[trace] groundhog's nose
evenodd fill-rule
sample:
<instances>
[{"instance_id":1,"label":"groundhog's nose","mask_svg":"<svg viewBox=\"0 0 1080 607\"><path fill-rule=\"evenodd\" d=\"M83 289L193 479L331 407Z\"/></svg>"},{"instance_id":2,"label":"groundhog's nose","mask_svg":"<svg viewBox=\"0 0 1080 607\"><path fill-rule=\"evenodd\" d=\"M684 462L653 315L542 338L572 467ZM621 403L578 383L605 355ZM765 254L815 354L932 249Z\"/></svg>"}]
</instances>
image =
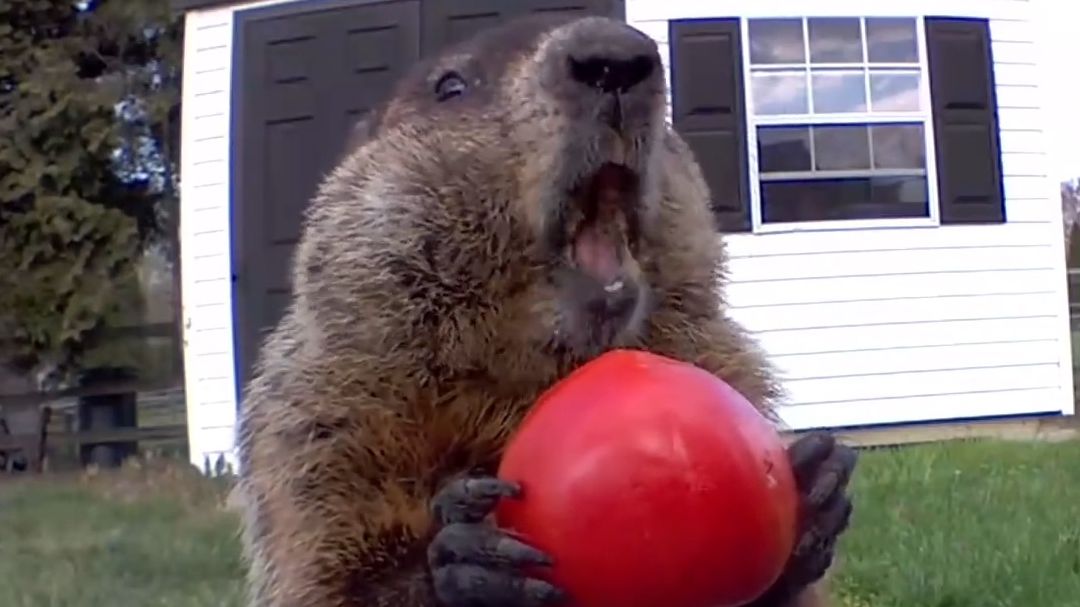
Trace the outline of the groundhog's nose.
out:
<instances>
[{"instance_id":1,"label":"groundhog's nose","mask_svg":"<svg viewBox=\"0 0 1080 607\"><path fill-rule=\"evenodd\" d=\"M641 32L617 21L605 19L589 19L581 22L575 27L567 46L569 75L576 82L607 92L625 92L647 80L658 70L660 62L655 42Z\"/></svg>"},{"instance_id":2,"label":"groundhog's nose","mask_svg":"<svg viewBox=\"0 0 1080 607\"><path fill-rule=\"evenodd\" d=\"M628 59L623 59L608 57L590 57L580 60L570 57L570 68L573 79L588 86L599 89L605 92L625 92L636 85L647 79L654 69L654 63L648 55L638 55Z\"/></svg>"}]
</instances>

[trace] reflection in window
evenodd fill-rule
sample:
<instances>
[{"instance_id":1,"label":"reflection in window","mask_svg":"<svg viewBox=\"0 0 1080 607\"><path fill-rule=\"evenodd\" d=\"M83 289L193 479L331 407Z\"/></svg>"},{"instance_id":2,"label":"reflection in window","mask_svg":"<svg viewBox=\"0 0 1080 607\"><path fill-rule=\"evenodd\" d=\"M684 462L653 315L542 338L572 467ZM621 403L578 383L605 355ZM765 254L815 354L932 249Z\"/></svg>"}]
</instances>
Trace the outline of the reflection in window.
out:
<instances>
[{"instance_id":1,"label":"reflection in window","mask_svg":"<svg viewBox=\"0 0 1080 607\"><path fill-rule=\"evenodd\" d=\"M755 93L754 100L754 112L762 115L779 114L802 114L808 111L806 80L802 73L791 74L783 73L764 73L752 75L752 85Z\"/></svg>"},{"instance_id":2,"label":"reflection in window","mask_svg":"<svg viewBox=\"0 0 1080 607\"><path fill-rule=\"evenodd\" d=\"M854 216L863 219L883 219L927 216L929 212L927 180L925 176L866 176L826 179L789 180L762 183L762 218L765 223L839 220L850 219Z\"/></svg>"},{"instance_id":3,"label":"reflection in window","mask_svg":"<svg viewBox=\"0 0 1080 607\"><path fill-rule=\"evenodd\" d=\"M860 20L856 18L816 18L808 20L808 33L811 63L863 63L863 49Z\"/></svg>"},{"instance_id":4,"label":"reflection in window","mask_svg":"<svg viewBox=\"0 0 1080 607\"><path fill-rule=\"evenodd\" d=\"M751 113L750 120L757 146L762 221L770 222L929 216L927 154L930 113L922 97L925 87L925 62L920 53L916 18L818 17L802 19L748 19Z\"/></svg>"},{"instance_id":5,"label":"reflection in window","mask_svg":"<svg viewBox=\"0 0 1080 607\"><path fill-rule=\"evenodd\" d=\"M750 33L750 54L752 63L759 64L805 63L805 47L803 41L803 23L801 19L762 19L751 21L749 25Z\"/></svg>"},{"instance_id":6,"label":"reflection in window","mask_svg":"<svg viewBox=\"0 0 1080 607\"><path fill-rule=\"evenodd\" d=\"M880 124L871 126L870 131L874 153L874 167L882 169L926 169L926 152L924 142L924 130L922 124Z\"/></svg>"},{"instance_id":7,"label":"reflection in window","mask_svg":"<svg viewBox=\"0 0 1080 607\"><path fill-rule=\"evenodd\" d=\"M868 55L868 62L873 63L919 63L919 54L917 46L916 25L915 20L910 18L879 17L865 19Z\"/></svg>"},{"instance_id":8,"label":"reflection in window","mask_svg":"<svg viewBox=\"0 0 1080 607\"><path fill-rule=\"evenodd\" d=\"M874 111L889 112L898 112L919 111L920 107L919 88L921 75L917 72L902 72L870 71L871 104Z\"/></svg>"},{"instance_id":9,"label":"reflection in window","mask_svg":"<svg viewBox=\"0 0 1080 607\"><path fill-rule=\"evenodd\" d=\"M824 171L871 169L871 160L869 136L867 126L861 125L823 125L810 127L813 135L815 158L815 170Z\"/></svg>"},{"instance_id":10,"label":"reflection in window","mask_svg":"<svg viewBox=\"0 0 1080 607\"><path fill-rule=\"evenodd\" d=\"M810 127L761 127L758 131L759 159L759 167L761 171L771 173L805 171L810 171L812 167L810 132Z\"/></svg>"},{"instance_id":11,"label":"reflection in window","mask_svg":"<svg viewBox=\"0 0 1080 607\"><path fill-rule=\"evenodd\" d=\"M812 75L814 113L840 113L865 112L867 107L865 91L865 80L862 72L814 71Z\"/></svg>"}]
</instances>

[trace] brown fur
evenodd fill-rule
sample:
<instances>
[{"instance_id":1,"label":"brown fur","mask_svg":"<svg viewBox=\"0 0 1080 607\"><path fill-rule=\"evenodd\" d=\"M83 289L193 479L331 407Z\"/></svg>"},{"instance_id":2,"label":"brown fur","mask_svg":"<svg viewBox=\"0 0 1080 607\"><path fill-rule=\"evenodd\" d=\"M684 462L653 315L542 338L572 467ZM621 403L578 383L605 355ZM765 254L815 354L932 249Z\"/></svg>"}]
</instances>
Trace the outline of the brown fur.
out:
<instances>
[{"instance_id":1,"label":"brown fur","mask_svg":"<svg viewBox=\"0 0 1080 607\"><path fill-rule=\"evenodd\" d=\"M552 143L570 128L569 119L537 92L535 50L556 40L560 30L525 28L494 42L505 46L496 65L467 45L416 68L373 120L370 138L351 151L323 183L310 209L294 265L294 300L276 329L267 339L244 399L239 439L247 553L251 561L252 604L261 607L429 607L433 605L424 553L432 532L427 503L445 479L474 467L493 470L507 436L538 394L589 356L551 341L561 315L537 234L545 218L539 183L556 170L559 157ZM727 380L764 411L770 411L781 394L762 353L743 329L723 312L724 248L712 225L705 182L688 148L676 133L665 129L655 150L639 160L651 166L657 203L647 218L638 262L649 287L650 312L639 329L614 345L643 348L698 364ZM445 111L425 99L440 66L470 65L492 88Z\"/></svg>"}]
</instances>

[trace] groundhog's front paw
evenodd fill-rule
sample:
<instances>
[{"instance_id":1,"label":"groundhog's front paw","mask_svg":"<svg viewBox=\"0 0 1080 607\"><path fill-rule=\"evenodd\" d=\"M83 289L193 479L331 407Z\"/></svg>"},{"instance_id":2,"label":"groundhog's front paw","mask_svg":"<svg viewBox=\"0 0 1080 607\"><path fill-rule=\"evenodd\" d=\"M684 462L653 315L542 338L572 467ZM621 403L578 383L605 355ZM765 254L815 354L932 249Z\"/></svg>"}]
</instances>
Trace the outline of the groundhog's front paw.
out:
<instances>
[{"instance_id":1,"label":"groundhog's front paw","mask_svg":"<svg viewBox=\"0 0 1080 607\"><path fill-rule=\"evenodd\" d=\"M788 584L799 588L807 586L821 578L833 561L836 541L848 526L853 507L846 490L857 461L856 453L852 448L838 443L830 433L817 432L806 435L793 443L788 451L801 497L802 529L785 574Z\"/></svg>"},{"instance_id":2,"label":"groundhog's front paw","mask_svg":"<svg viewBox=\"0 0 1080 607\"><path fill-rule=\"evenodd\" d=\"M447 607L538 607L563 601L564 595L559 589L544 581L522 575L516 569L526 566L550 564L550 558L542 552L506 534L483 520L493 509L498 499L518 496L519 488L513 484L491 477L471 477L453 480L435 497L433 508L436 521L441 527L428 549L428 557L436 598Z\"/></svg>"}]
</instances>

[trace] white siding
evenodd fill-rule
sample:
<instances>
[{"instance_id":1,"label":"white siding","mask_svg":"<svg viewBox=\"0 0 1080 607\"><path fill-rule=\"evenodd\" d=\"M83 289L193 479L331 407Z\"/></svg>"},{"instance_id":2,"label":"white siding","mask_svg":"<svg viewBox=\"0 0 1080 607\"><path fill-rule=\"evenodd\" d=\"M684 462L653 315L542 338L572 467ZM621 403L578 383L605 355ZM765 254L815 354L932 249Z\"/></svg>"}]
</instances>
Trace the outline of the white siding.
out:
<instances>
[{"instance_id":1,"label":"white siding","mask_svg":"<svg viewBox=\"0 0 1080 607\"><path fill-rule=\"evenodd\" d=\"M728 236L732 260L729 296L734 316L754 331L783 373L791 399L781 414L791 428L872 424L1050 411L1073 412L1070 334L1057 184L1049 173L1045 111L1041 100L1046 75L1037 60L1040 55L1029 2L1022 0L911 0L901 3L867 3L857 0L778 0L768 1L628 0L627 20L657 40L669 67L668 19L723 16L912 15L925 14L986 17L990 19L999 110L1008 223L1003 225L788 232Z\"/></svg>"},{"instance_id":2,"label":"white siding","mask_svg":"<svg viewBox=\"0 0 1080 607\"><path fill-rule=\"evenodd\" d=\"M185 386L191 462L201 467L207 457L212 464L221 455L235 466L234 429L236 418L236 380L234 369L230 234L230 90L234 11L278 2L246 3L219 9L189 12L185 17L184 72L182 92L181 217L182 296L184 323Z\"/></svg>"},{"instance_id":3,"label":"white siding","mask_svg":"<svg viewBox=\"0 0 1080 607\"><path fill-rule=\"evenodd\" d=\"M757 14L950 14L991 17L1009 224L992 226L760 234L729 237L733 280L729 293L735 315L755 331L784 372L793 401L782 413L791 427L863 424L1052 410L1072 411L1072 376L1057 184L1047 176L1046 122L1040 96L1046 74L1037 66L1037 36L1023 0L909 0L903 3L865 3L854 0L764 0L750 4L737 0L627 0L627 20L659 41L667 61L667 18ZM272 0L188 13L186 22L181 173L181 226L186 383L191 460L198 465L221 454L233 463L236 401L229 240L229 112L234 11L288 0Z\"/></svg>"}]
</instances>

